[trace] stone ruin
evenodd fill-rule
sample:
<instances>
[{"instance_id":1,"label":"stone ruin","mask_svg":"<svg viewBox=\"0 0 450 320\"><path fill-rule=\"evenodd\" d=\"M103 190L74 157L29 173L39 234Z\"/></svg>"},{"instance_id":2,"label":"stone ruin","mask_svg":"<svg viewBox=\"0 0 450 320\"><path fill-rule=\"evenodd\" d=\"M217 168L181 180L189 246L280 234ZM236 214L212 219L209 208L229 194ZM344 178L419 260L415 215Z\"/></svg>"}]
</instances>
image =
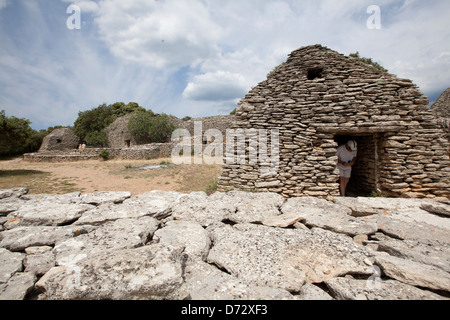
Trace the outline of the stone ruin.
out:
<instances>
[{"instance_id":1,"label":"stone ruin","mask_svg":"<svg viewBox=\"0 0 450 320\"><path fill-rule=\"evenodd\" d=\"M44 138L40 148L38 152L56 151L60 151L76 149L80 141L79 137L75 135L74 131L69 128L59 128L54 130L48 135Z\"/></svg>"},{"instance_id":2,"label":"stone ruin","mask_svg":"<svg viewBox=\"0 0 450 320\"><path fill-rule=\"evenodd\" d=\"M432 111L437 115L439 123L447 133L447 137L450 142L450 88L449 88L445 91L444 91L431 107Z\"/></svg>"},{"instance_id":3,"label":"stone ruin","mask_svg":"<svg viewBox=\"0 0 450 320\"><path fill-rule=\"evenodd\" d=\"M224 164L219 182L219 190L236 189L255 191L267 191L280 193L286 197L305 196L327 197L339 195L338 185L339 175L336 165L337 159L336 153L338 145L350 139L356 140L359 146L357 163L354 168L350 185L366 192L375 192L404 197L448 197L450 193L448 143L446 135L428 106L429 101L410 80L402 79L362 62L357 58L348 57L320 45L314 45L301 48L291 53L287 61L278 67L262 82L251 90L239 103L233 129L279 129L279 171L275 174L262 176L261 169L266 164L259 161L255 164ZM249 152L247 145L246 158Z\"/></svg>"},{"instance_id":4,"label":"stone ruin","mask_svg":"<svg viewBox=\"0 0 450 320\"><path fill-rule=\"evenodd\" d=\"M148 143L135 139L128 128L128 124L133 115L132 113L119 118L115 121L106 129L109 147L105 148L88 148L81 150L77 149L79 139L70 128L57 129L45 138L43 143L38 153L29 153L24 155L23 160L37 162L61 162L98 159L101 151L106 150L110 157L118 157L122 159L135 160L162 158L171 157L172 149L180 142L176 141L170 141L163 143ZM173 122L176 128L186 129L193 139L199 135L204 136L206 131L213 129L219 130L224 137L226 134L226 129L231 127L234 120L234 116L228 115L220 115L211 117L193 118L188 120L184 120L173 117ZM197 132L194 126L196 122L201 124L201 131ZM203 140L203 148L212 141Z\"/></svg>"}]
</instances>

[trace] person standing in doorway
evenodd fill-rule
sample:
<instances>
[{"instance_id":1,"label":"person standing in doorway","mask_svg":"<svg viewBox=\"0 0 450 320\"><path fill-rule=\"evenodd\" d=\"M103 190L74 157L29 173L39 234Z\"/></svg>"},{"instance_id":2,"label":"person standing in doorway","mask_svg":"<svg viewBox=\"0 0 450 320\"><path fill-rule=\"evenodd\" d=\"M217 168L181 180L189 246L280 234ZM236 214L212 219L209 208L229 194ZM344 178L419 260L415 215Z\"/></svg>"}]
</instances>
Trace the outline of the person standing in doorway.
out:
<instances>
[{"instance_id":1,"label":"person standing in doorway","mask_svg":"<svg viewBox=\"0 0 450 320\"><path fill-rule=\"evenodd\" d=\"M357 153L357 144L355 140L350 140L344 145L340 145L337 149L338 162L337 167L340 173L340 196L346 196L346 189L349 181L351 177L352 168L356 161Z\"/></svg>"}]
</instances>

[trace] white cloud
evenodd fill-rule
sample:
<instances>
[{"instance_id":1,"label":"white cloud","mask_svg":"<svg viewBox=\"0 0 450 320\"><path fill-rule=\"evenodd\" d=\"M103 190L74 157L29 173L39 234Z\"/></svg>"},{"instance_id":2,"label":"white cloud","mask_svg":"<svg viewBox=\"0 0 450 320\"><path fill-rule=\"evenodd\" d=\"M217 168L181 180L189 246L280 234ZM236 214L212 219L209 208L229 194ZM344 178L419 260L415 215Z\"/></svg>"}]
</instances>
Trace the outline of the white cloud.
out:
<instances>
[{"instance_id":1,"label":"white cloud","mask_svg":"<svg viewBox=\"0 0 450 320\"><path fill-rule=\"evenodd\" d=\"M221 29L211 18L210 13L204 3L199 0L186 1L126 0L112 0L108 1L101 1L98 15L96 19L101 37L107 44L112 52L119 58L160 69L167 68L177 68L189 65L194 65L213 54L217 51L217 43L220 37Z\"/></svg>"},{"instance_id":2,"label":"white cloud","mask_svg":"<svg viewBox=\"0 0 450 320\"><path fill-rule=\"evenodd\" d=\"M69 0L63 0L61 1L76 5L80 7L82 13L96 13L99 9L99 8L98 4L94 1L87 1Z\"/></svg>"},{"instance_id":3,"label":"white cloud","mask_svg":"<svg viewBox=\"0 0 450 320\"><path fill-rule=\"evenodd\" d=\"M218 71L213 73L208 73L195 76L193 80L189 83L183 93L183 97L193 100L202 101L226 101L235 100L244 96L247 91L247 87L243 76L239 74L222 71Z\"/></svg>"},{"instance_id":4,"label":"white cloud","mask_svg":"<svg viewBox=\"0 0 450 320\"><path fill-rule=\"evenodd\" d=\"M135 101L157 112L165 112L180 116L201 116L227 113L235 107L236 101L266 77L273 67L285 61L289 53L299 47L319 43L344 54L359 51L362 56L373 58L398 76L411 79L426 93L447 89L450 79L449 71L450 33L447 15L450 9L450 2L446 0L429 2L414 0L358 0L245 0L175 0L61 0L58 8L47 1L20 1L0 0L0 9L6 5L15 6L13 13L27 11L20 25L11 26L11 17L0 21L0 107L5 107L8 113L27 118L46 126L73 123L78 111L106 103ZM77 4L82 10L82 30L70 31L66 29L64 5ZM381 6L382 30L369 30L365 24L368 18L367 7L373 4Z\"/></svg>"},{"instance_id":5,"label":"white cloud","mask_svg":"<svg viewBox=\"0 0 450 320\"><path fill-rule=\"evenodd\" d=\"M0 10L4 8L8 5L8 1L6 0L0 0Z\"/></svg>"}]
</instances>

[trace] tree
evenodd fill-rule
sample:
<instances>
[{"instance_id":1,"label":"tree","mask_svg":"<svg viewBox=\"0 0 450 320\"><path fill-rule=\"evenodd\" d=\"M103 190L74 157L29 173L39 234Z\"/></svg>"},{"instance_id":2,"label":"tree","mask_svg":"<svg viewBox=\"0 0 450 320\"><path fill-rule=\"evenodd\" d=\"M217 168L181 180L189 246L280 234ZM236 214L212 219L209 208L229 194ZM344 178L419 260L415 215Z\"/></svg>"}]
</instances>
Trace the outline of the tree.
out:
<instances>
[{"instance_id":1,"label":"tree","mask_svg":"<svg viewBox=\"0 0 450 320\"><path fill-rule=\"evenodd\" d=\"M78 117L74 124L74 133L78 136L90 146L101 147L107 146L107 139L106 128L118 118L130 113L142 113L146 111L146 109L138 105L138 103L132 102L126 105L122 102L118 102L110 105L103 104L93 109L79 113Z\"/></svg>"},{"instance_id":2,"label":"tree","mask_svg":"<svg viewBox=\"0 0 450 320\"><path fill-rule=\"evenodd\" d=\"M31 121L22 118L12 117L7 117L3 109L0 113L0 155L15 155L22 154L26 152L32 152L38 149L42 141L38 132L34 130L30 127Z\"/></svg>"},{"instance_id":3,"label":"tree","mask_svg":"<svg viewBox=\"0 0 450 320\"><path fill-rule=\"evenodd\" d=\"M164 114L156 114L149 110L144 113L138 113L130 119L128 126L130 131L137 141L141 143L162 143L167 142L171 135L175 129L175 125L173 124L172 117L163 113Z\"/></svg>"},{"instance_id":4,"label":"tree","mask_svg":"<svg viewBox=\"0 0 450 320\"><path fill-rule=\"evenodd\" d=\"M384 72L388 72L388 70L386 69L376 62L375 62L370 58L360 57L360 56L359 52L355 52L357 53L352 53L348 56L352 57L357 58L362 62L368 64L369 64Z\"/></svg>"}]
</instances>

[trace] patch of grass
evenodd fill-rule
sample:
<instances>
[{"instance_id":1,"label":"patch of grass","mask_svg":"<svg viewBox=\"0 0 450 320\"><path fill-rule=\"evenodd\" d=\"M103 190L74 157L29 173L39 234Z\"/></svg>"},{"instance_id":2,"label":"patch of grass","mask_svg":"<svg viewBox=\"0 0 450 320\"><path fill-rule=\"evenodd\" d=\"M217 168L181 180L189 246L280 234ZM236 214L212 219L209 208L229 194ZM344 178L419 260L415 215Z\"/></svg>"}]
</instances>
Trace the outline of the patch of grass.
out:
<instances>
[{"instance_id":1,"label":"patch of grass","mask_svg":"<svg viewBox=\"0 0 450 320\"><path fill-rule=\"evenodd\" d=\"M209 184L206 188L205 192L206 192L207 195L210 195L216 192L218 188L218 179L216 178L214 178Z\"/></svg>"},{"instance_id":2,"label":"patch of grass","mask_svg":"<svg viewBox=\"0 0 450 320\"><path fill-rule=\"evenodd\" d=\"M26 176L30 176L44 174L44 175L48 173L45 172L36 170L24 170L18 169L20 170L0 170L0 177L9 177Z\"/></svg>"}]
</instances>

